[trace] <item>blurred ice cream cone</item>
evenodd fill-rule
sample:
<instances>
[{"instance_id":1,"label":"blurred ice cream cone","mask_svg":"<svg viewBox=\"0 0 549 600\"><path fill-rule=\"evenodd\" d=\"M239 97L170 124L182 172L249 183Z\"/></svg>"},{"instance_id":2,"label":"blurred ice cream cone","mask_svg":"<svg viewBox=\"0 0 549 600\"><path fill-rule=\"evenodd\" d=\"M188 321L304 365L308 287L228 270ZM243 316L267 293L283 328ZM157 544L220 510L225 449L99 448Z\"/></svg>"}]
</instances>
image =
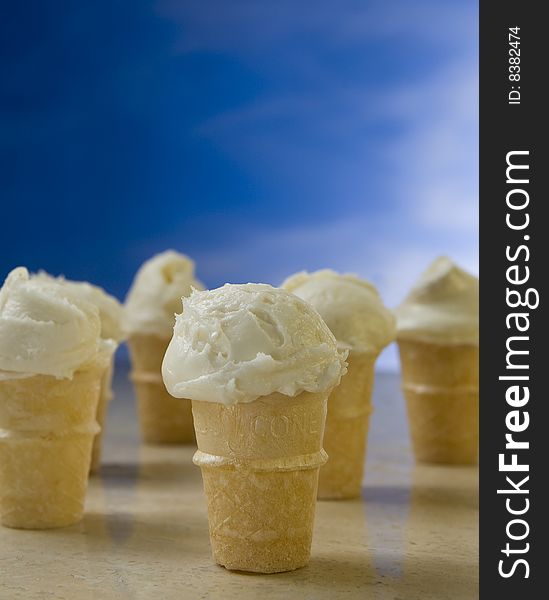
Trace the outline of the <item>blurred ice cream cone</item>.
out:
<instances>
[{"instance_id":1,"label":"blurred ice cream cone","mask_svg":"<svg viewBox=\"0 0 549 600\"><path fill-rule=\"evenodd\" d=\"M103 438L105 429L108 406L113 397L112 382L114 371L114 354L110 359L108 365L104 370L101 378L99 395L96 414L96 419L99 429L93 440L91 461L90 466L90 473L94 473L98 471L101 465Z\"/></svg>"},{"instance_id":2,"label":"blurred ice cream cone","mask_svg":"<svg viewBox=\"0 0 549 600\"><path fill-rule=\"evenodd\" d=\"M132 364L131 378L134 384L141 430L143 441L151 443L195 443L195 438L190 400L177 400L168 394L162 381L161 366L164 355L172 334L176 311L180 309L182 297L188 296L193 289L203 289L202 284L194 278L194 264L188 257L173 251L166 251L151 258L140 267L128 295L125 306L125 329L129 336L128 342Z\"/></svg>"},{"instance_id":3,"label":"blurred ice cream cone","mask_svg":"<svg viewBox=\"0 0 549 600\"><path fill-rule=\"evenodd\" d=\"M478 419L479 402L478 387L478 346L470 345L453 345L447 346L402 340L399 344L402 369L403 391L406 398L413 446L416 457L419 461L426 462L454 464L472 464L477 463L479 426Z\"/></svg>"},{"instance_id":4,"label":"blurred ice cream cone","mask_svg":"<svg viewBox=\"0 0 549 600\"><path fill-rule=\"evenodd\" d=\"M101 386L97 408L96 420L100 428L93 441L92 456L90 470L91 474L98 471L101 464L102 443L106 422L108 403L113 399L112 382L114 371L114 353L117 347L124 339L124 334L122 328L122 308L118 300L100 287L84 282L68 280L62 276L54 278L43 271L36 276L36 280L51 281L64 286L71 293L96 306L98 310L101 327L101 337L112 346L112 355L101 379Z\"/></svg>"},{"instance_id":5,"label":"blurred ice cream cone","mask_svg":"<svg viewBox=\"0 0 549 600\"><path fill-rule=\"evenodd\" d=\"M194 430L190 400L173 398L166 390L161 373L161 365L169 340L150 335L133 335L128 339L133 369L131 376L136 394L140 425L143 441L150 443L194 443L196 439Z\"/></svg>"},{"instance_id":6,"label":"blurred ice cream cone","mask_svg":"<svg viewBox=\"0 0 549 600\"><path fill-rule=\"evenodd\" d=\"M93 439L99 428L95 419L103 366L75 373L72 379L60 379L44 375L0 381L0 517L2 524L9 527L39 529L66 526L79 521L83 513Z\"/></svg>"},{"instance_id":7,"label":"blurred ice cream cone","mask_svg":"<svg viewBox=\"0 0 549 600\"><path fill-rule=\"evenodd\" d=\"M342 275L330 270L322 270L311 274L303 272L293 275L284 282L282 286L311 304L319 313L335 336L340 347L349 348L348 369L341 382L332 392L329 398L324 444L329 460L320 472L318 497L322 499L345 499L360 496L364 469L369 422L372 406L371 398L374 380L375 361L383 348L395 338L395 318L383 304L377 291L371 283L352 275Z\"/></svg>"},{"instance_id":8,"label":"blurred ice cream cone","mask_svg":"<svg viewBox=\"0 0 549 600\"><path fill-rule=\"evenodd\" d=\"M366 457L367 440L370 416L373 409L371 399L374 377L374 367L377 356L350 353L348 360L348 370L338 386L330 393L324 440L324 447L330 460L321 468L319 482L318 497L322 499L354 498L360 495Z\"/></svg>"},{"instance_id":9,"label":"blurred ice cream cone","mask_svg":"<svg viewBox=\"0 0 549 600\"><path fill-rule=\"evenodd\" d=\"M90 466L93 439L99 429L96 418L101 382L114 348L114 343L100 338L101 324L97 307L60 282L49 277L31 276L25 268L13 270L0 290L0 522L7 527L39 529L65 526L77 522L82 516Z\"/></svg>"},{"instance_id":10,"label":"blurred ice cream cone","mask_svg":"<svg viewBox=\"0 0 549 600\"><path fill-rule=\"evenodd\" d=\"M478 448L479 373L478 368L478 279L462 270L445 257L441 257L430 266L397 310L398 324L398 339L401 361L403 390L407 403L410 428L415 457L418 461L451 464L471 464L477 462Z\"/></svg>"}]
</instances>

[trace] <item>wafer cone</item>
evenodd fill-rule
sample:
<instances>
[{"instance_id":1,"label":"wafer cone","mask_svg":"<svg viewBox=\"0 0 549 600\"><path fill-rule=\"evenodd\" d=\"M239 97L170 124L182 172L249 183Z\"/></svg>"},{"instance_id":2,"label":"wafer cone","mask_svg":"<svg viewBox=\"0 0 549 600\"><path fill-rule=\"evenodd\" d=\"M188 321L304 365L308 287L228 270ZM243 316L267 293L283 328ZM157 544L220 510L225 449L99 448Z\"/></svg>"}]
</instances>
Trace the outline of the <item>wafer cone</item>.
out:
<instances>
[{"instance_id":1,"label":"wafer cone","mask_svg":"<svg viewBox=\"0 0 549 600\"><path fill-rule=\"evenodd\" d=\"M213 402L192 401L198 448L193 460L201 468L208 507L210 538L214 560L228 569L266 573L295 570L307 564L310 554L319 468L327 459L322 444L326 412L326 394L312 394L304 392L293 398L275 393L252 402L227 406Z\"/></svg>"},{"instance_id":2,"label":"wafer cone","mask_svg":"<svg viewBox=\"0 0 549 600\"><path fill-rule=\"evenodd\" d=\"M347 373L342 377L340 385L333 390L329 397L325 431L323 444L329 458L327 462L320 470L319 478L318 497L322 499L341 499L358 497L360 494L364 468L369 421L372 410L371 399L374 377L374 366L377 355L351 352L347 360L348 364Z\"/></svg>"},{"instance_id":3,"label":"wafer cone","mask_svg":"<svg viewBox=\"0 0 549 600\"><path fill-rule=\"evenodd\" d=\"M454 464L473 464L477 462L478 452L479 405L478 386L478 345L439 345L416 341L399 340L399 345L402 369L403 391L407 401L408 413L412 439L416 460L423 462Z\"/></svg>"},{"instance_id":4,"label":"wafer cone","mask_svg":"<svg viewBox=\"0 0 549 600\"><path fill-rule=\"evenodd\" d=\"M90 473L95 473L99 470L101 463L102 445L108 406L113 397L112 383L114 368L114 355L112 355L108 365L104 371L101 380L99 398L97 409L96 418L97 423L100 428L93 441Z\"/></svg>"},{"instance_id":5,"label":"wafer cone","mask_svg":"<svg viewBox=\"0 0 549 600\"><path fill-rule=\"evenodd\" d=\"M137 398L139 419L143 441L151 443L195 443L195 437L190 400L173 398L166 390L162 379L161 370L162 360L170 340L150 335L132 335L128 341L132 362L133 371L131 375Z\"/></svg>"},{"instance_id":6,"label":"wafer cone","mask_svg":"<svg viewBox=\"0 0 549 600\"><path fill-rule=\"evenodd\" d=\"M16 528L42 529L66 526L79 521L82 517L90 464L93 439L98 430L96 417L101 375L105 367L104 363L100 366L76 372L72 380L43 375L0 381L0 520L3 525Z\"/></svg>"}]
</instances>

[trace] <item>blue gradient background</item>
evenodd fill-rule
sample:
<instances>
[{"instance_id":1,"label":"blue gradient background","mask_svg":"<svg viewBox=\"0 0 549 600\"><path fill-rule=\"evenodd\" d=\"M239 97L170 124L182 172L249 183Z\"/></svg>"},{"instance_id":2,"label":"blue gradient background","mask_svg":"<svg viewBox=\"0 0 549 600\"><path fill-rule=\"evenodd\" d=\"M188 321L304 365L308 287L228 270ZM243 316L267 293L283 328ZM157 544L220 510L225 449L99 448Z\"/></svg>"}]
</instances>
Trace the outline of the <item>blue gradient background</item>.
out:
<instances>
[{"instance_id":1,"label":"blue gradient background","mask_svg":"<svg viewBox=\"0 0 549 600\"><path fill-rule=\"evenodd\" d=\"M0 23L0 200L1 204L0 277L17 264L94 282L123 299L137 266L152 254L173 247L195 258L198 277L211 287L230 282L262 281L276 284L296 270L327 267L355 272L374 281L390 307L398 303L420 271L439 253L447 253L468 269L478 271L478 2L463 0L337 2L280 0L99 1L6 3ZM396 365L394 350L382 358L386 368Z\"/></svg>"}]
</instances>

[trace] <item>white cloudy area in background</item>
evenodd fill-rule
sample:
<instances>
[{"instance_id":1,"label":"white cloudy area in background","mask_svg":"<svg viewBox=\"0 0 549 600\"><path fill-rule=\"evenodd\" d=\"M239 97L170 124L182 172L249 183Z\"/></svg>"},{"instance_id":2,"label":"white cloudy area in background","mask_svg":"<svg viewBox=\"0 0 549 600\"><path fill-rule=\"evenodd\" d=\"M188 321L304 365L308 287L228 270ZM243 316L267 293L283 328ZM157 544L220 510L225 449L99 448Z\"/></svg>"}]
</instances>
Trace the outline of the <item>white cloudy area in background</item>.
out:
<instances>
[{"instance_id":1,"label":"white cloudy area in background","mask_svg":"<svg viewBox=\"0 0 549 600\"><path fill-rule=\"evenodd\" d=\"M232 236L225 248L219 240L214 253L205 251L195 257L202 276L208 280L240 281L244 272L248 279L276 284L296 270L326 267L357 273L375 282L388 306L396 306L422 270L438 255L447 254L467 269L478 274L478 118L477 5L469 2L341 2L259 2L254 0L231 2L229 11L225 3L209 2L206 12L201 2L160 2L159 14L181 24L184 31L175 52L222 52L244 62L249 69L284 69L305 80L333 81L317 97L305 87L293 91L282 85L282 91L229 110L203 123L196 131L232 159L237 167L261 175L268 173L291 182L300 163L306 163L304 176L330 181L330 189L340 189L346 209L323 221L289 218L286 225L233 223L232 227L242 227L242 236ZM361 52L360 40L375 37L390 44L411 33L424 43L443 48L446 59L408 80L373 83L356 78L352 85L339 85L337 74L313 53L285 51L284 40L321 36L327 46L354 46ZM377 122L395 126L374 149L368 137L356 133ZM396 369L397 355L393 344L380 358L381 368ZM303 132L303 145L284 128L276 129L279 122L295 122ZM310 134L318 123L322 123L322 144L310 144ZM383 189L382 197L371 197L372 188ZM383 168L370 169L372 155ZM334 195L334 208L342 200ZM346 148L339 157L337 148Z\"/></svg>"}]
</instances>

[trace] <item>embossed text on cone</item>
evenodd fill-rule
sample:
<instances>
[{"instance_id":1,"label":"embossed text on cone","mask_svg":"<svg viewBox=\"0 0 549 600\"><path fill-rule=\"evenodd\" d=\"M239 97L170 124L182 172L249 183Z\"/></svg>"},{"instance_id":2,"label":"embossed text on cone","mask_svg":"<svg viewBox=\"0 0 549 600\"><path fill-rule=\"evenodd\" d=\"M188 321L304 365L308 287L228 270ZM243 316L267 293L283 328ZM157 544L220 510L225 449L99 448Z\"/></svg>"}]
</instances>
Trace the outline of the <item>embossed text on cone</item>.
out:
<instances>
[{"instance_id":1,"label":"embossed text on cone","mask_svg":"<svg viewBox=\"0 0 549 600\"><path fill-rule=\"evenodd\" d=\"M16 528L37 529L60 527L75 523L82 518L90 464L93 439L98 430L96 419L101 373L105 368L101 364L101 369L77 370L72 380L43 375L0 381L0 520L3 525Z\"/></svg>"},{"instance_id":2,"label":"embossed text on cone","mask_svg":"<svg viewBox=\"0 0 549 600\"><path fill-rule=\"evenodd\" d=\"M142 437L145 442L154 443L195 443L195 437L190 400L174 398L167 392L162 379L161 370L161 365L169 340L151 335L132 335L128 341L132 363L132 372L131 376L136 394L140 426Z\"/></svg>"},{"instance_id":3,"label":"embossed text on cone","mask_svg":"<svg viewBox=\"0 0 549 600\"><path fill-rule=\"evenodd\" d=\"M399 345L402 369L403 391L406 398L412 441L416 460L423 462L454 464L475 464L478 458L479 417L478 370L478 345L440 345L421 342L400 340Z\"/></svg>"},{"instance_id":4,"label":"embossed text on cone","mask_svg":"<svg viewBox=\"0 0 549 600\"><path fill-rule=\"evenodd\" d=\"M364 353L351 353L348 358L348 371L342 378L340 383L331 393L328 400L328 408L324 438L324 447L330 459L320 470L318 496L322 499L341 499L358 497L360 493L364 469L369 421L372 410L371 399L374 377L374 367L376 355Z\"/></svg>"},{"instance_id":5,"label":"embossed text on cone","mask_svg":"<svg viewBox=\"0 0 549 600\"><path fill-rule=\"evenodd\" d=\"M253 402L228 405L198 401L192 401L198 448L193 461L201 467L207 501L211 545L214 559L228 569L268 573L287 571L305 566L309 560L317 492L319 467L327 460L322 444L326 412L326 393L314 394L304 392L293 398L277 393L262 397Z\"/></svg>"}]
</instances>

